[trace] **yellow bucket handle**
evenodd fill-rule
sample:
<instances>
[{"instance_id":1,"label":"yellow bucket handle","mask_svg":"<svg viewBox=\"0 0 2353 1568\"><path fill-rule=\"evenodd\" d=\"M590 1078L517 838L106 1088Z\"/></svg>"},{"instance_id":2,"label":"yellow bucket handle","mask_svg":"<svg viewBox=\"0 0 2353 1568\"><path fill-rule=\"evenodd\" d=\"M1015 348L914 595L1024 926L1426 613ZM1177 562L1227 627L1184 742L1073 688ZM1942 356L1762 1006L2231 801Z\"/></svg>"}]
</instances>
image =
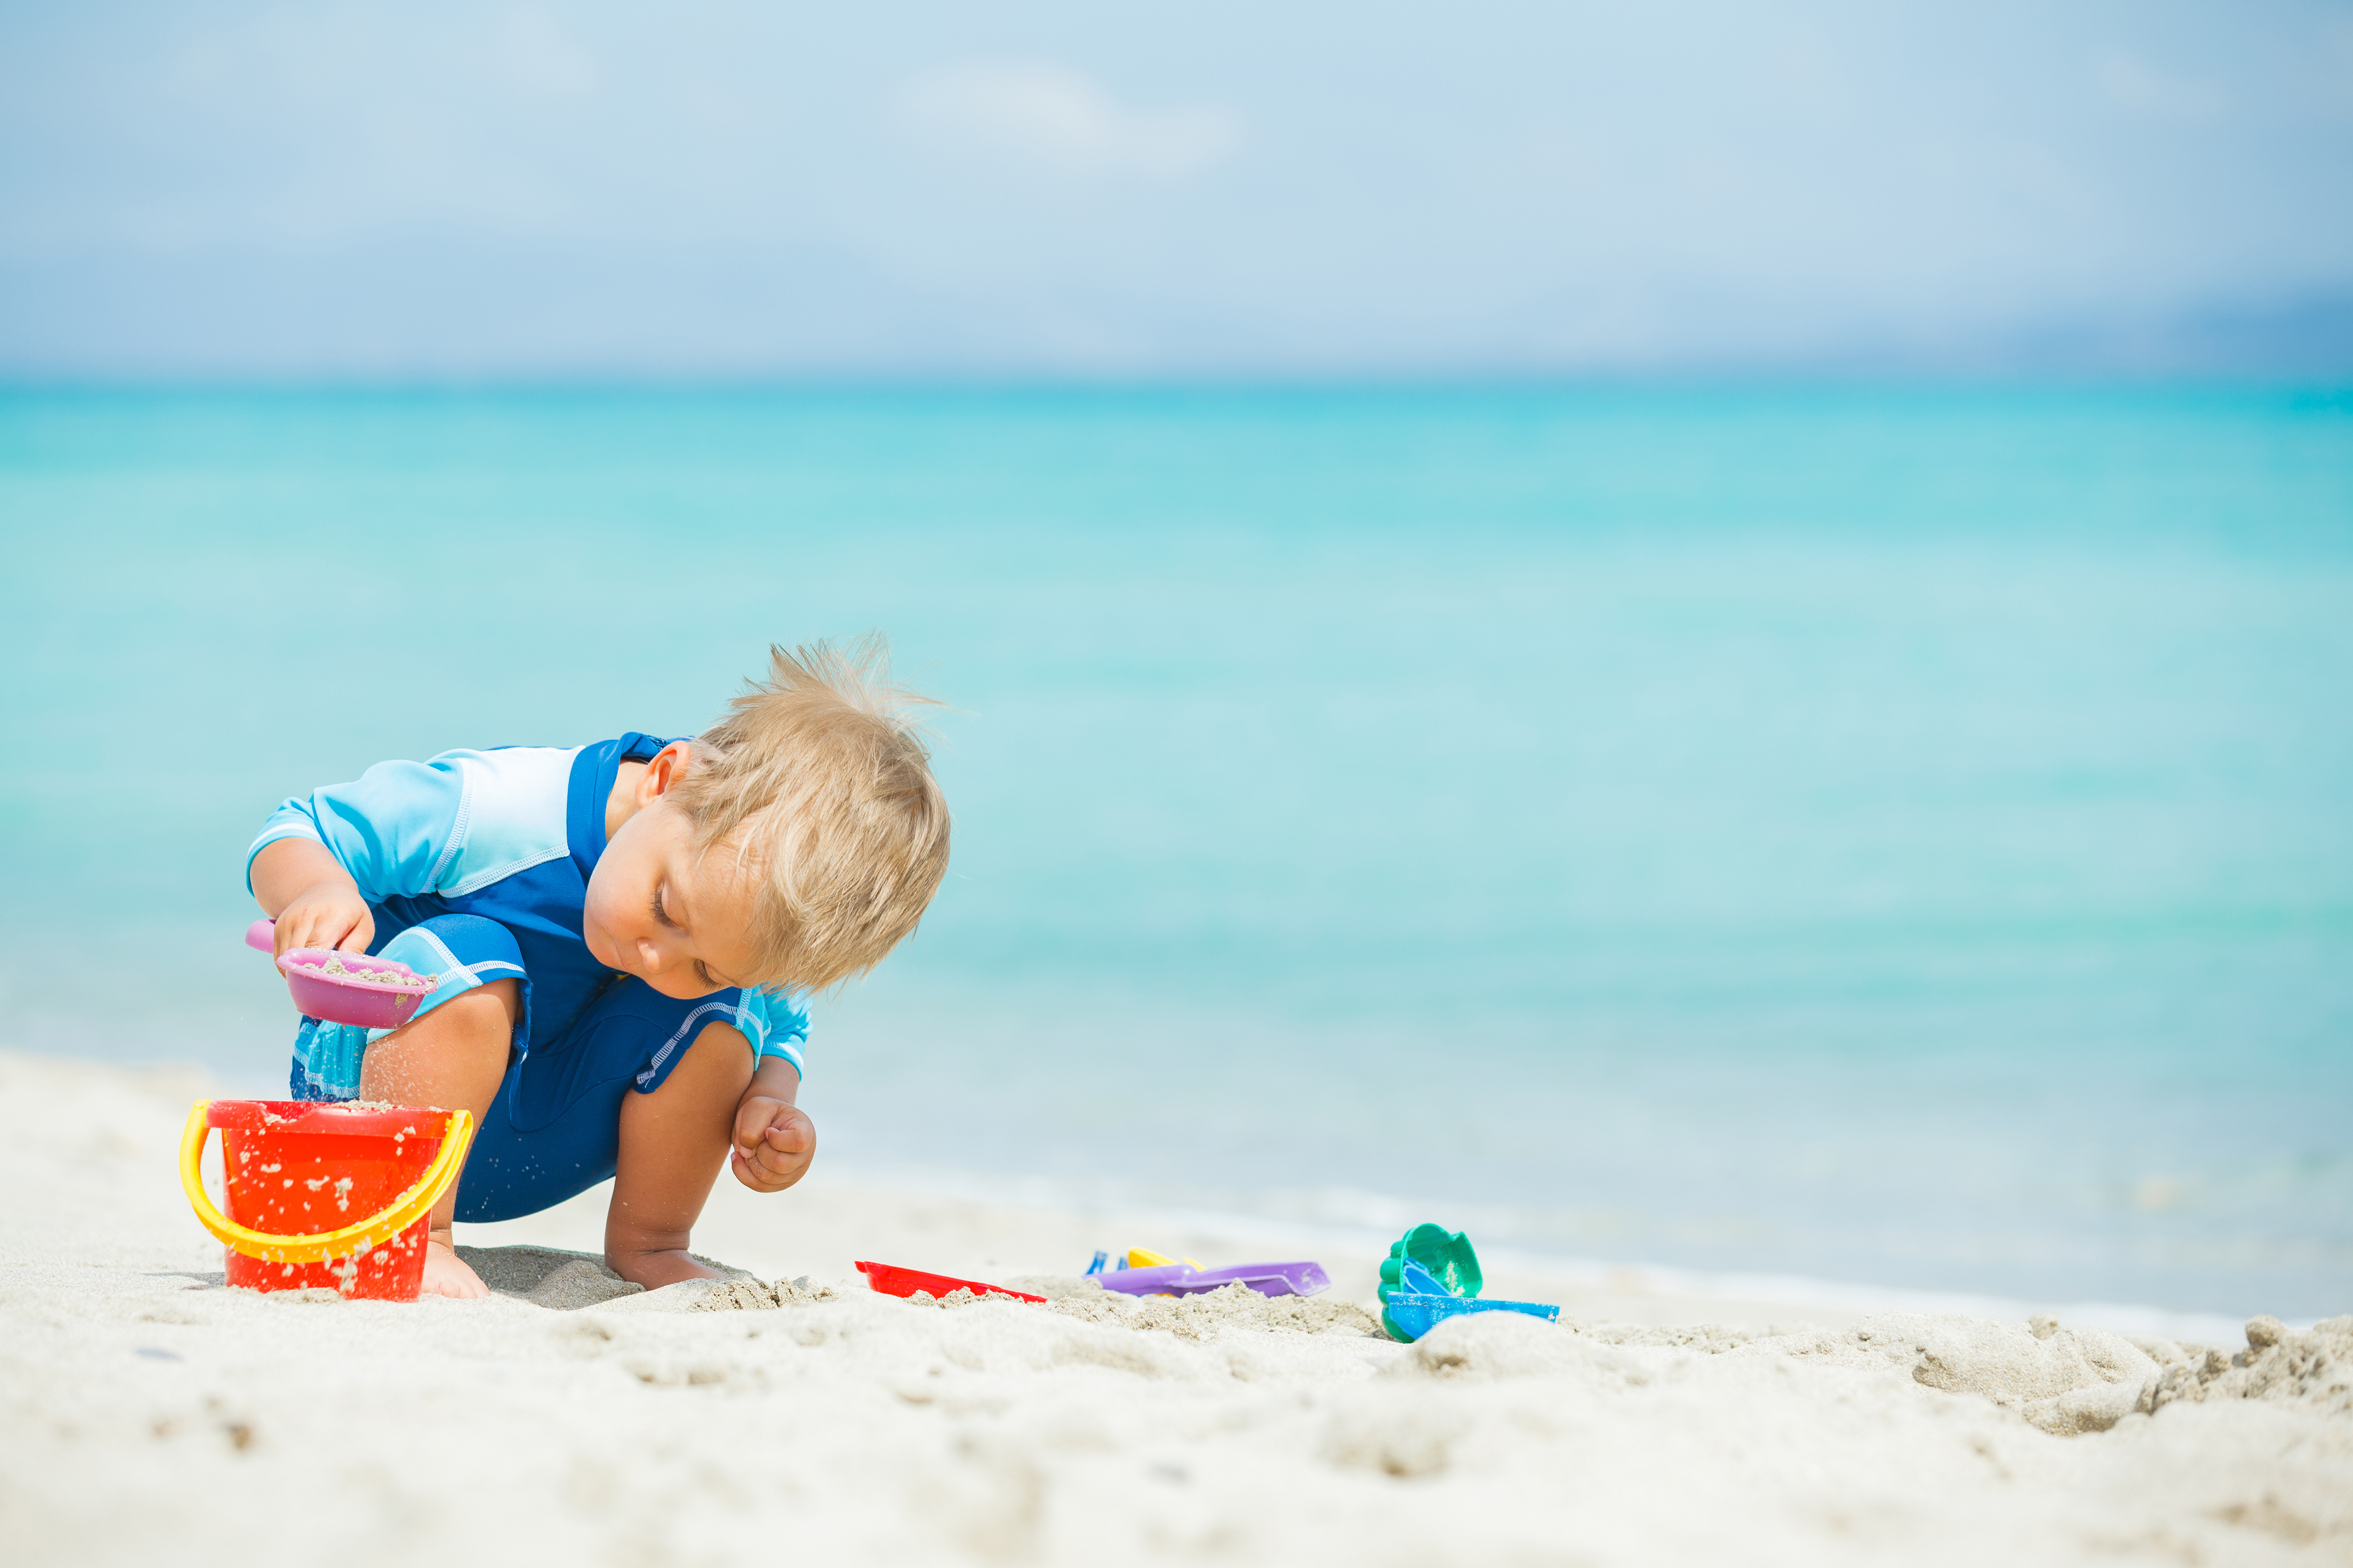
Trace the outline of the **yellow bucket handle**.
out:
<instances>
[{"instance_id":1,"label":"yellow bucket handle","mask_svg":"<svg viewBox=\"0 0 2353 1568\"><path fill-rule=\"evenodd\" d=\"M228 1218L213 1204L201 1181L200 1162L208 1133L208 1100L199 1100L193 1104L182 1139L180 1168L182 1186L200 1222L217 1238L244 1255L268 1262L314 1263L363 1252L386 1244L429 1210L460 1174L473 1132L471 1114L463 1109L448 1111L447 1129L436 1156L416 1184L378 1214L338 1230L312 1235L289 1236L253 1230Z\"/></svg>"}]
</instances>

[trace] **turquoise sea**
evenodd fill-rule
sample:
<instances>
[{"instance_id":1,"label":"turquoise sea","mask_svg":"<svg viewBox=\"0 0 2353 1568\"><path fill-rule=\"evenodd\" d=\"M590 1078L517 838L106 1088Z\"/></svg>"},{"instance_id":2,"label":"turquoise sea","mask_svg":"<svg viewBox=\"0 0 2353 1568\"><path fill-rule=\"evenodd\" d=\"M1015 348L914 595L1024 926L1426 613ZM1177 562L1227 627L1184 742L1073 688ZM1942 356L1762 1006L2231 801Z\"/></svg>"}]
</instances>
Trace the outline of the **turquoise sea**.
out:
<instances>
[{"instance_id":1,"label":"turquoise sea","mask_svg":"<svg viewBox=\"0 0 2353 1568\"><path fill-rule=\"evenodd\" d=\"M818 1006L807 1096L831 1159L1302 1218L1452 1217L1491 1244L1575 1258L2296 1319L2353 1310L2353 396L2280 391L1753 387L0 393L0 699L16 745L0 778L0 1044L119 1059L198 1058L252 1086L281 1074L291 1019L267 966L243 948L242 847L277 799L393 755L700 728L775 642L887 629L906 673L942 699L938 764L957 816L955 871L921 934L869 981Z\"/></svg>"}]
</instances>

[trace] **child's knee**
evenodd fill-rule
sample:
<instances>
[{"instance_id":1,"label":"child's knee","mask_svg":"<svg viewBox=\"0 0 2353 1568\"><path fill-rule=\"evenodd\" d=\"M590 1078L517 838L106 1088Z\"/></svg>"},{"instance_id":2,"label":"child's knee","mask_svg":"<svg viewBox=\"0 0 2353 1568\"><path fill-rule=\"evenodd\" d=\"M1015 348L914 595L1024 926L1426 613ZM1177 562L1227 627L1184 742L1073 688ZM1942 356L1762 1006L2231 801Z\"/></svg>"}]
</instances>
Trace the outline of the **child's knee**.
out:
<instances>
[{"instance_id":1,"label":"child's knee","mask_svg":"<svg viewBox=\"0 0 2353 1568\"><path fill-rule=\"evenodd\" d=\"M511 1044L520 1004L519 982L510 979L488 984L452 998L368 1046L365 1060L371 1063L394 1059L418 1062L443 1062L488 1057L494 1051L503 1054Z\"/></svg>"},{"instance_id":2,"label":"child's knee","mask_svg":"<svg viewBox=\"0 0 2353 1568\"><path fill-rule=\"evenodd\" d=\"M489 1103L509 1066L514 1019L521 1004L518 982L505 979L455 997L367 1046L359 1064L361 1093L368 1099L422 1105L466 1105L477 1111Z\"/></svg>"},{"instance_id":3,"label":"child's knee","mask_svg":"<svg viewBox=\"0 0 2353 1568\"><path fill-rule=\"evenodd\" d=\"M468 1045L493 1041L503 1044L511 1039L521 1005L519 981L505 979L482 984L419 1016L398 1034L420 1038L463 1036ZM438 1028L431 1027L437 1019L440 1021Z\"/></svg>"},{"instance_id":4,"label":"child's knee","mask_svg":"<svg viewBox=\"0 0 2353 1568\"><path fill-rule=\"evenodd\" d=\"M659 1116L696 1108L732 1108L750 1086L756 1065L749 1044L739 1031L723 1024L706 1026L683 1048L660 1081L651 1089L626 1096L628 1101Z\"/></svg>"},{"instance_id":5,"label":"child's knee","mask_svg":"<svg viewBox=\"0 0 2353 1568\"><path fill-rule=\"evenodd\" d=\"M683 1079L691 1086L685 1093L696 1098L725 1099L731 1104L750 1087L757 1064L752 1047L744 1036L731 1025L713 1023L700 1031L683 1058L661 1087L667 1089Z\"/></svg>"},{"instance_id":6,"label":"child's knee","mask_svg":"<svg viewBox=\"0 0 2353 1568\"><path fill-rule=\"evenodd\" d=\"M632 1150L659 1154L651 1168L676 1172L681 1152L690 1147L711 1152L713 1170L723 1158L739 1102L752 1080L755 1066L751 1047L738 1030L716 1024L700 1031L659 1085L648 1091L625 1094L621 1110L618 1164L626 1176L635 1165L642 1174L645 1163L631 1160Z\"/></svg>"},{"instance_id":7,"label":"child's knee","mask_svg":"<svg viewBox=\"0 0 2353 1568\"><path fill-rule=\"evenodd\" d=\"M520 981L511 978L488 983L479 987L468 996L454 999L460 1002L478 996L495 1003L511 1027L520 1010Z\"/></svg>"}]
</instances>

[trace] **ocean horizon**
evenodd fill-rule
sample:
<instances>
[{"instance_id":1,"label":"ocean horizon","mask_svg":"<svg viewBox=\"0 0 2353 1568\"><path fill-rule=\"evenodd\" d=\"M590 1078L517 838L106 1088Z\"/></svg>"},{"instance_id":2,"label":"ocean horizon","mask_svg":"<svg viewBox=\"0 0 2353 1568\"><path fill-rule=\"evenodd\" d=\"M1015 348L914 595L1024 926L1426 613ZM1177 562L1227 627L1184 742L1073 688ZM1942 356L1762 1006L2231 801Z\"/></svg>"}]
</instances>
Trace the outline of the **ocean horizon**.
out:
<instances>
[{"instance_id":1,"label":"ocean horizon","mask_svg":"<svg viewBox=\"0 0 2353 1568\"><path fill-rule=\"evenodd\" d=\"M776 644L886 631L903 678L944 702L933 725L957 836L951 877L920 932L870 978L816 1004L806 1093L826 1159L1303 1223L1444 1218L1499 1247L1690 1271L1866 1282L1925 1293L2309 1319L2353 1308L2353 393L2328 388L1740 384L0 390L0 502L13 562L0 580L10 718L30 742L6 777L0 858L32 893L0 913L0 1046L121 1061L197 1060L240 1085L282 1077L292 1014L267 965L244 949L243 848L277 801L393 756L701 729Z\"/></svg>"}]
</instances>

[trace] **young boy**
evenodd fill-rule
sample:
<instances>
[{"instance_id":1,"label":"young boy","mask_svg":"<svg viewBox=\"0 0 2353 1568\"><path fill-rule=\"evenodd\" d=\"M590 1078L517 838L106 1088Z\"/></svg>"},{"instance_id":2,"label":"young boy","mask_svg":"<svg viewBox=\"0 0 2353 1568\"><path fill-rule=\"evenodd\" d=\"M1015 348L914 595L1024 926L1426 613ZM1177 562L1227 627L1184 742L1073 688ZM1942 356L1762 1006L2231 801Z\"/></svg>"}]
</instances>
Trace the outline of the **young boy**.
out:
<instances>
[{"instance_id":1,"label":"young boy","mask_svg":"<svg viewBox=\"0 0 2353 1568\"><path fill-rule=\"evenodd\" d=\"M459 1186L434 1209L423 1289L451 1297L487 1294L451 1245L451 1225L530 1215L614 1176L606 1235L607 1264L647 1289L712 1273L688 1255L690 1233L723 1163L754 1191L778 1192L800 1179L814 1155L814 1124L795 1104L808 1020L793 1000L871 969L913 929L942 879L948 858L949 816L923 746L901 715L921 699L889 682L881 643L871 637L842 652L824 643L772 656L772 670L702 737L668 741L635 733L585 747L449 751L424 763L388 762L280 807L248 852L248 887L276 923L275 948L332 947L394 959L442 979L411 1023L390 1032L301 1020L290 1081L296 1099L378 1100L471 1110L479 1129Z\"/></svg>"}]
</instances>

